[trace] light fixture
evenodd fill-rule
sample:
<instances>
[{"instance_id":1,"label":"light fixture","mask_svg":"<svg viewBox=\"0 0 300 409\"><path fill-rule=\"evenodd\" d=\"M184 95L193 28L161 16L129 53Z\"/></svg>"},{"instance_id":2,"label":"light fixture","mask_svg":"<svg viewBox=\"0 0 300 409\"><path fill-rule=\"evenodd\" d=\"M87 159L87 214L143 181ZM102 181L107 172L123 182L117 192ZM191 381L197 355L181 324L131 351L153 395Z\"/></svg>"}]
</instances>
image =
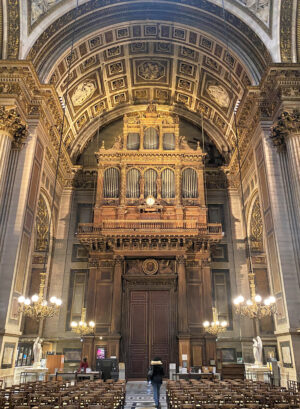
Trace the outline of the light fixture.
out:
<instances>
[{"instance_id":1,"label":"light fixture","mask_svg":"<svg viewBox=\"0 0 300 409\"><path fill-rule=\"evenodd\" d=\"M146 200L146 204L150 207L154 205L155 203L155 199L152 195L148 195L150 196L147 196Z\"/></svg>"},{"instance_id":2,"label":"light fixture","mask_svg":"<svg viewBox=\"0 0 300 409\"><path fill-rule=\"evenodd\" d=\"M50 318L54 316L58 313L59 309L62 304L62 300L54 296L50 298L49 302L44 299L44 292L46 276L46 273L40 273L41 280L40 281L39 294L34 294L31 298L25 297L23 295L18 298L19 307L19 311L26 316L38 321L46 318Z\"/></svg>"},{"instance_id":3,"label":"light fixture","mask_svg":"<svg viewBox=\"0 0 300 409\"><path fill-rule=\"evenodd\" d=\"M91 335L94 333L95 323L94 321L90 321L88 324L86 321L86 308L82 308L81 319L79 322L75 321L72 321L71 324L72 331L79 335L82 337L87 335Z\"/></svg>"},{"instance_id":4,"label":"light fixture","mask_svg":"<svg viewBox=\"0 0 300 409\"><path fill-rule=\"evenodd\" d=\"M253 319L260 319L265 317L270 316L276 312L276 303L275 305L276 300L274 296L270 296L263 300L261 296L257 294L252 294L251 298L246 301L242 295L240 295L233 300L234 305L236 313L240 315L246 316Z\"/></svg>"},{"instance_id":5,"label":"light fixture","mask_svg":"<svg viewBox=\"0 0 300 409\"><path fill-rule=\"evenodd\" d=\"M213 308L213 320L212 322L206 321L203 322L203 326L206 333L207 332L212 335L216 336L226 331L227 329L228 323L226 320L220 321L219 322L216 308Z\"/></svg>"},{"instance_id":6,"label":"light fixture","mask_svg":"<svg viewBox=\"0 0 300 409\"><path fill-rule=\"evenodd\" d=\"M255 320L276 314L276 300L274 296L270 296L263 300L260 295L256 294L255 281L255 273L253 268L251 252L251 248L247 225L245 206L245 201L242 182L242 177L241 156L239 144L239 139L236 116L240 101L237 101L233 113L233 120L238 167L239 177L239 181L241 193L242 210L243 222L245 230L245 244L246 256L248 263L248 278L250 289L250 299L247 300L241 295L235 298L233 302L235 307L235 311L237 314L245 316ZM224 35L226 42L227 54L230 55L229 50L228 30L225 15L225 11L224 0L222 0ZM232 79L233 74L231 65L228 63L229 73L229 81L232 94L234 94Z\"/></svg>"}]
</instances>

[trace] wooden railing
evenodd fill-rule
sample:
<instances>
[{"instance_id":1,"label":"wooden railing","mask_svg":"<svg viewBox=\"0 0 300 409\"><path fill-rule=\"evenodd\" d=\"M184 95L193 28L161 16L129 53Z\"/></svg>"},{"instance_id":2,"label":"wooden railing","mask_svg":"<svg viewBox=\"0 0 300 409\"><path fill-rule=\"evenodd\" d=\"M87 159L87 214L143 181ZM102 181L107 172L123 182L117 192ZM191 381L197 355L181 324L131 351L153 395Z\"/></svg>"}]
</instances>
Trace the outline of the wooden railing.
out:
<instances>
[{"instance_id":1,"label":"wooden railing","mask_svg":"<svg viewBox=\"0 0 300 409\"><path fill-rule=\"evenodd\" d=\"M186 231L192 231L196 234L205 235L222 235L222 228L221 224L212 223L206 224L201 224L194 220L111 220L109 221L103 221L100 226L95 226L91 223L80 223L78 226L78 234L89 234L94 235L117 231L117 230L129 232L139 232L143 231L148 232L161 232L185 230Z\"/></svg>"}]
</instances>

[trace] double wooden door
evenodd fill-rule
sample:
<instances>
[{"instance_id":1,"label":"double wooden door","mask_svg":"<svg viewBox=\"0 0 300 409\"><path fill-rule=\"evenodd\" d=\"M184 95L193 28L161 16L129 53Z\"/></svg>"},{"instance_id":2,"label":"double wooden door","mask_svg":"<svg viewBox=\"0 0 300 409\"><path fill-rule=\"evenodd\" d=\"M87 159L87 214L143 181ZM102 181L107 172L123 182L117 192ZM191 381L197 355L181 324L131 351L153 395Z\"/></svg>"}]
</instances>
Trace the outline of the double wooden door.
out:
<instances>
[{"instance_id":1,"label":"double wooden door","mask_svg":"<svg viewBox=\"0 0 300 409\"><path fill-rule=\"evenodd\" d=\"M145 378L147 374L148 369L151 359L159 356L163 361L166 374L170 362L171 334L171 300L169 291L138 291L132 290L129 295L128 316L128 321L129 327L127 333L128 335L126 356L127 356L126 369L127 377L132 378Z\"/></svg>"}]
</instances>

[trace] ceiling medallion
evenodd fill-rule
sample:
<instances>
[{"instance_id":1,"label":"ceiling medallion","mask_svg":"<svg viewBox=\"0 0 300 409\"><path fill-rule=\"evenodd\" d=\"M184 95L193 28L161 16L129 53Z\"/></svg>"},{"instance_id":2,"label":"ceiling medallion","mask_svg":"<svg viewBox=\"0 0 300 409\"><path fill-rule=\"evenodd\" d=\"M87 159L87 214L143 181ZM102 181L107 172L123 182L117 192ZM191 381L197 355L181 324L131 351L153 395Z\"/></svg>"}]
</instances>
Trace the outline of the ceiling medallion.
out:
<instances>
[{"instance_id":1,"label":"ceiling medallion","mask_svg":"<svg viewBox=\"0 0 300 409\"><path fill-rule=\"evenodd\" d=\"M146 259L143 263L142 267L144 274L149 275L153 275L157 273L158 269L158 262L154 259Z\"/></svg>"}]
</instances>

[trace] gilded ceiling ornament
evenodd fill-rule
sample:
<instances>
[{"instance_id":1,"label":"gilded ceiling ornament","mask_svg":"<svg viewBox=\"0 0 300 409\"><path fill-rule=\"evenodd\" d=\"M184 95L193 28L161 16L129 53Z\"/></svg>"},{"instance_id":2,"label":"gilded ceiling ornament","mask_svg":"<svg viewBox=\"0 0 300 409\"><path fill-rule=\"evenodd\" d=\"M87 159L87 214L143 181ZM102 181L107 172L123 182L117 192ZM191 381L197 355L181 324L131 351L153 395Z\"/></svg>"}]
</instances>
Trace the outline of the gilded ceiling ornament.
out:
<instances>
[{"instance_id":1,"label":"gilded ceiling ornament","mask_svg":"<svg viewBox=\"0 0 300 409\"><path fill-rule=\"evenodd\" d=\"M165 67L158 62L152 61L142 62L138 67L138 75L142 78L146 80L158 80L164 76L165 74Z\"/></svg>"},{"instance_id":2,"label":"gilded ceiling ornament","mask_svg":"<svg viewBox=\"0 0 300 409\"><path fill-rule=\"evenodd\" d=\"M207 87L207 91L212 99L221 107L224 108L228 108L230 101L230 99L228 93L222 85L210 85Z\"/></svg>"},{"instance_id":3,"label":"gilded ceiling ornament","mask_svg":"<svg viewBox=\"0 0 300 409\"><path fill-rule=\"evenodd\" d=\"M75 90L71 98L72 102L74 106L80 106L93 95L96 89L96 86L94 81L88 80L79 84Z\"/></svg>"},{"instance_id":4,"label":"gilded ceiling ornament","mask_svg":"<svg viewBox=\"0 0 300 409\"><path fill-rule=\"evenodd\" d=\"M31 24L32 24L37 21L40 17L51 9L54 5L59 3L62 0L31 0Z\"/></svg>"}]
</instances>

